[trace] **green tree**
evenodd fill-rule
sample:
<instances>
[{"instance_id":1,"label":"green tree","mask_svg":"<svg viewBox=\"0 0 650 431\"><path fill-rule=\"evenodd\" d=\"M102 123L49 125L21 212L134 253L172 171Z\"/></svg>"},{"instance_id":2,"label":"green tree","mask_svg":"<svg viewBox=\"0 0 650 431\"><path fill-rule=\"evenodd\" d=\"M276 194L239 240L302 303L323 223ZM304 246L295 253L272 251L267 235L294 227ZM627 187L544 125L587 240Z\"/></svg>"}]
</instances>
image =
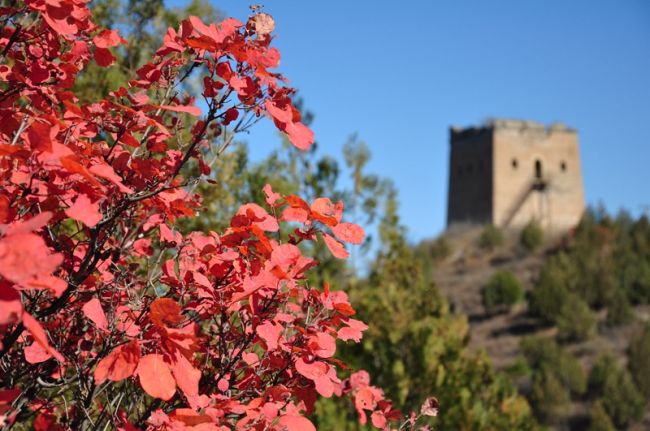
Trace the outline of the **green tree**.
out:
<instances>
[{"instance_id":1,"label":"green tree","mask_svg":"<svg viewBox=\"0 0 650 431\"><path fill-rule=\"evenodd\" d=\"M636 387L629 372L625 369L618 366L615 359L608 355L603 355L596 363L593 367L590 373L589 380L590 396L597 397L602 400L602 404L607 414L615 425L620 428L627 427L628 425L641 419L644 411L644 401L643 397Z\"/></svg>"},{"instance_id":2,"label":"green tree","mask_svg":"<svg viewBox=\"0 0 650 431\"><path fill-rule=\"evenodd\" d=\"M558 328L558 336L561 340L570 341L583 341L593 336L596 331L596 327L597 321L596 317L587 304L575 294L569 294L566 298L566 300L561 306L558 314L555 318L555 322Z\"/></svg>"},{"instance_id":3,"label":"green tree","mask_svg":"<svg viewBox=\"0 0 650 431\"><path fill-rule=\"evenodd\" d=\"M616 431L616 428L611 419L608 415L603 405L602 401L598 400L594 402L590 411L590 423L588 431Z\"/></svg>"},{"instance_id":4,"label":"green tree","mask_svg":"<svg viewBox=\"0 0 650 431\"><path fill-rule=\"evenodd\" d=\"M490 223L484 227L478 240L478 244L480 248L491 251L503 245L505 240L503 234L500 229Z\"/></svg>"},{"instance_id":5,"label":"green tree","mask_svg":"<svg viewBox=\"0 0 650 431\"><path fill-rule=\"evenodd\" d=\"M630 304L628 297L624 291L620 290L615 293L607 310L606 324L611 327L622 325L632 322L634 318L634 312Z\"/></svg>"},{"instance_id":6,"label":"green tree","mask_svg":"<svg viewBox=\"0 0 650 431\"><path fill-rule=\"evenodd\" d=\"M530 396L531 404L537 418L544 423L548 424L564 422L568 411L568 407L572 399L582 396L587 388L587 381L583 370L578 360L568 352L561 348L553 338L532 336L524 338L521 343L521 348L532 372L532 390Z\"/></svg>"},{"instance_id":7,"label":"green tree","mask_svg":"<svg viewBox=\"0 0 650 431\"><path fill-rule=\"evenodd\" d=\"M543 230L537 222L533 220L526 225L522 231L520 237L520 243L526 250L531 252L535 251L540 248L543 244L544 239Z\"/></svg>"},{"instance_id":8,"label":"green tree","mask_svg":"<svg viewBox=\"0 0 650 431\"><path fill-rule=\"evenodd\" d=\"M549 257L540 271L539 277L531 294L529 306L530 313L535 316L540 317L549 323L555 323L558 312L566 301L570 293L568 287L567 279L570 277L570 268L568 254L560 253L557 255Z\"/></svg>"},{"instance_id":9,"label":"green tree","mask_svg":"<svg viewBox=\"0 0 650 431\"><path fill-rule=\"evenodd\" d=\"M542 368L542 370L534 374L531 396L531 402L535 413L537 417L542 423L549 424L563 422L569 411L569 407L571 399L568 389L563 385L558 376L546 368Z\"/></svg>"},{"instance_id":10,"label":"green tree","mask_svg":"<svg viewBox=\"0 0 650 431\"><path fill-rule=\"evenodd\" d=\"M576 358L564 349L552 338L531 336L523 339L521 343L521 349L533 373L549 373L555 375L563 387L567 388L571 395L580 396L585 393L587 386L587 381L584 372L580 363Z\"/></svg>"},{"instance_id":11,"label":"green tree","mask_svg":"<svg viewBox=\"0 0 650 431\"><path fill-rule=\"evenodd\" d=\"M524 300L524 292L518 279L511 271L497 271L490 279L482 291L482 301L485 308L489 313L503 307L507 309Z\"/></svg>"},{"instance_id":12,"label":"green tree","mask_svg":"<svg viewBox=\"0 0 650 431\"><path fill-rule=\"evenodd\" d=\"M631 339L628 349L628 367L633 378L637 386L647 401L650 401L650 324L646 323L644 327L639 330Z\"/></svg>"},{"instance_id":13,"label":"green tree","mask_svg":"<svg viewBox=\"0 0 650 431\"><path fill-rule=\"evenodd\" d=\"M389 189L379 226L380 250L377 259L371 264L368 276L358 281L350 290L351 301L358 310L360 318L368 319L374 323L366 332L360 346L346 350L343 357L357 364L362 363L373 373L373 378L404 411L417 410L425 398L433 394L438 398L444 413L430 422L437 429L493 430L510 429L534 429L536 425L527 402L517 392L507 377L494 371L485 354L473 355L466 350L469 329L466 317L450 314L449 304L423 270L423 260L406 241L404 227L399 223L397 197L394 189ZM318 425L323 429L358 429L357 425L349 421L349 408L328 401L319 403Z\"/></svg>"}]
</instances>

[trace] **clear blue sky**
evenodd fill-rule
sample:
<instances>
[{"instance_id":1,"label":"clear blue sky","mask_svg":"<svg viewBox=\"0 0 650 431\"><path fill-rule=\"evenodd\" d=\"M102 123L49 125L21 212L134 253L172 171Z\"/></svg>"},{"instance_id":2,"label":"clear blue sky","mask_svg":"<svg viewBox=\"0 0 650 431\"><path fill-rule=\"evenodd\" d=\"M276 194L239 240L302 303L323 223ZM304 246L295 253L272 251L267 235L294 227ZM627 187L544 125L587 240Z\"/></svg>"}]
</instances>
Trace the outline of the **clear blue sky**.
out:
<instances>
[{"instance_id":1,"label":"clear blue sky","mask_svg":"<svg viewBox=\"0 0 650 431\"><path fill-rule=\"evenodd\" d=\"M288 76L316 117L312 125L323 152L338 155L348 136L355 131L372 148L371 171L393 178L400 192L401 215L412 240L433 236L445 227L449 125L474 125L489 117L525 118L546 123L560 121L579 130L587 203L602 203L613 212L623 207L638 215L650 201L650 1L644 0L444 1L309 1L267 0L262 3L276 21L276 45L282 52L281 72ZM258 158L277 145L278 139L271 125L260 126L248 139ZM213 3L227 15L245 20L249 13L247 1L232 0Z\"/></svg>"}]
</instances>

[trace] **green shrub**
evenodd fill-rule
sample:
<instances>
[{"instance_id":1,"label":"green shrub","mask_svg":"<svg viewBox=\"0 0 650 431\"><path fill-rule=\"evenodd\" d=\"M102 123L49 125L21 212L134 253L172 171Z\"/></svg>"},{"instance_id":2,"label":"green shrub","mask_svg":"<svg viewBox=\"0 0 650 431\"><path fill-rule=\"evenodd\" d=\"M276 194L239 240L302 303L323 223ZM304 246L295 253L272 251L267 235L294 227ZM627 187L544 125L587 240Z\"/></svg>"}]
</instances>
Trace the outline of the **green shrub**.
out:
<instances>
[{"instance_id":1,"label":"green shrub","mask_svg":"<svg viewBox=\"0 0 650 431\"><path fill-rule=\"evenodd\" d=\"M505 373L512 378L514 378L531 375L531 370L525 358L519 355L513 362L507 365L504 369Z\"/></svg>"},{"instance_id":2,"label":"green shrub","mask_svg":"<svg viewBox=\"0 0 650 431\"><path fill-rule=\"evenodd\" d=\"M482 301L485 308L489 313L503 307L508 308L517 303L523 301L524 297L524 292L519 281L514 274L508 271L497 271L490 279L482 291Z\"/></svg>"},{"instance_id":3,"label":"green shrub","mask_svg":"<svg viewBox=\"0 0 650 431\"><path fill-rule=\"evenodd\" d=\"M544 237L542 229L537 222L533 220L526 225L522 231L520 237L520 244L527 250L531 252L535 251L540 248L543 244Z\"/></svg>"},{"instance_id":4,"label":"green shrub","mask_svg":"<svg viewBox=\"0 0 650 431\"><path fill-rule=\"evenodd\" d=\"M618 367L616 363L616 359L612 356L608 354L604 354L597 360L590 370L588 378L589 395L596 398L602 397L607 380L609 375L617 371Z\"/></svg>"},{"instance_id":5,"label":"green shrub","mask_svg":"<svg viewBox=\"0 0 650 431\"><path fill-rule=\"evenodd\" d=\"M531 397L532 406L536 416L541 422L548 424L557 422L562 420L567 413L570 405L570 394L568 390L554 373L545 369L534 376Z\"/></svg>"},{"instance_id":6,"label":"green shrub","mask_svg":"<svg viewBox=\"0 0 650 431\"><path fill-rule=\"evenodd\" d=\"M569 294L564 302L561 306L558 314L554 320L558 328L558 336L561 340L572 341L583 341L589 339L596 331L597 318L586 303L575 294Z\"/></svg>"},{"instance_id":7,"label":"green shrub","mask_svg":"<svg viewBox=\"0 0 650 431\"><path fill-rule=\"evenodd\" d=\"M571 394L578 396L582 395L586 392L587 386L587 379L580 363L572 354L566 351L552 338L544 337L530 336L524 338L521 343L522 352L527 361L534 375L542 372L551 373L557 377L562 386L569 390Z\"/></svg>"},{"instance_id":8,"label":"green shrub","mask_svg":"<svg viewBox=\"0 0 650 431\"><path fill-rule=\"evenodd\" d=\"M491 224L487 224L484 228L479 238L478 243L479 247L486 250L493 250L503 245L504 243L504 237L500 229Z\"/></svg>"},{"instance_id":9,"label":"green shrub","mask_svg":"<svg viewBox=\"0 0 650 431\"><path fill-rule=\"evenodd\" d=\"M567 300L570 293L566 286L565 273L556 265L552 263L558 259L558 257L553 257L542 269L538 280L531 294L529 304L529 311L532 315L543 318L547 323L555 323L557 315L562 306Z\"/></svg>"},{"instance_id":10,"label":"green shrub","mask_svg":"<svg viewBox=\"0 0 650 431\"><path fill-rule=\"evenodd\" d=\"M596 363L593 367L589 375L589 395L599 397L607 414L615 425L620 428L625 427L631 423L641 419L643 415L644 401L643 397L636 387L629 372L625 369L619 367L614 358L608 355L603 355Z\"/></svg>"},{"instance_id":11,"label":"green shrub","mask_svg":"<svg viewBox=\"0 0 650 431\"><path fill-rule=\"evenodd\" d=\"M628 350L628 367L633 378L638 388L647 401L650 401L650 324L647 324L632 337Z\"/></svg>"},{"instance_id":12,"label":"green shrub","mask_svg":"<svg viewBox=\"0 0 650 431\"><path fill-rule=\"evenodd\" d=\"M590 413L590 425L587 431L617 431L611 419L608 415L603 406L603 403L599 400L593 403Z\"/></svg>"},{"instance_id":13,"label":"green shrub","mask_svg":"<svg viewBox=\"0 0 650 431\"><path fill-rule=\"evenodd\" d=\"M450 256L452 252L452 247L448 240L443 236L442 236L434 240L426 240L417 245L415 252L417 256L432 261L437 262L442 261Z\"/></svg>"},{"instance_id":14,"label":"green shrub","mask_svg":"<svg viewBox=\"0 0 650 431\"><path fill-rule=\"evenodd\" d=\"M607 310L606 323L609 326L613 327L629 323L633 320L634 316L633 310L625 293L619 290L615 293Z\"/></svg>"},{"instance_id":15,"label":"green shrub","mask_svg":"<svg viewBox=\"0 0 650 431\"><path fill-rule=\"evenodd\" d=\"M626 256L621 265L623 267L621 271L624 277L627 293L633 303L642 304L650 304L650 260L646 259L640 258L632 253L628 253L632 256Z\"/></svg>"}]
</instances>

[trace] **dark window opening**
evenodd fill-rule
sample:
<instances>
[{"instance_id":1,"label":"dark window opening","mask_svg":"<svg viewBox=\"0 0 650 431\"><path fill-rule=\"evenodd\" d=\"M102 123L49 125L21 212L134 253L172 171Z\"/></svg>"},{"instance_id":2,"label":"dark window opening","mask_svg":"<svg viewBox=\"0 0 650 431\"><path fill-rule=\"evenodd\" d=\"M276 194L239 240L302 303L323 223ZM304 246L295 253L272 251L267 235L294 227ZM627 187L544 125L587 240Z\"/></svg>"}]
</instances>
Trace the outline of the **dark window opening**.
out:
<instances>
[{"instance_id":1,"label":"dark window opening","mask_svg":"<svg viewBox=\"0 0 650 431\"><path fill-rule=\"evenodd\" d=\"M517 159L513 158L511 162L511 165L513 169L516 169L518 167L518 163Z\"/></svg>"},{"instance_id":2,"label":"dark window opening","mask_svg":"<svg viewBox=\"0 0 650 431\"><path fill-rule=\"evenodd\" d=\"M537 179L541 179L543 175L542 170L542 163L539 159L535 161L535 176Z\"/></svg>"},{"instance_id":3,"label":"dark window opening","mask_svg":"<svg viewBox=\"0 0 650 431\"><path fill-rule=\"evenodd\" d=\"M560 165L561 171L564 172L568 169L567 168L566 162L562 161Z\"/></svg>"},{"instance_id":4,"label":"dark window opening","mask_svg":"<svg viewBox=\"0 0 650 431\"><path fill-rule=\"evenodd\" d=\"M470 164L468 164L466 169L468 174L471 175L473 171L473 166L470 162Z\"/></svg>"}]
</instances>

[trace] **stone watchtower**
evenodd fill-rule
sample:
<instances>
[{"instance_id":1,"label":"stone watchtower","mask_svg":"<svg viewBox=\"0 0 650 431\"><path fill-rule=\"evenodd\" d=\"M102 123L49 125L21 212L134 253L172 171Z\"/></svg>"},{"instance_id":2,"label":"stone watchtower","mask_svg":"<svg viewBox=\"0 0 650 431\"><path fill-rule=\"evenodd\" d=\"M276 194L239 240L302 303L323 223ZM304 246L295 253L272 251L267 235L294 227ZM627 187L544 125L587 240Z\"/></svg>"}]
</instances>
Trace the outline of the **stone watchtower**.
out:
<instances>
[{"instance_id":1,"label":"stone watchtower","mask_svg":"<svg viewBox=\"0 0 650 431\"><path fill-rule=\"evenodd\" d=\"M575 130L558 124L547 127L535 122L512 120L494 120L480 127L450 128L450 156L448 210L448 226L463 223L490 223L502 228L521 228L534 218L547 230L564 231L576 225L584 212L585 206L577 134Z\"/></svg>"}]
</instances>

